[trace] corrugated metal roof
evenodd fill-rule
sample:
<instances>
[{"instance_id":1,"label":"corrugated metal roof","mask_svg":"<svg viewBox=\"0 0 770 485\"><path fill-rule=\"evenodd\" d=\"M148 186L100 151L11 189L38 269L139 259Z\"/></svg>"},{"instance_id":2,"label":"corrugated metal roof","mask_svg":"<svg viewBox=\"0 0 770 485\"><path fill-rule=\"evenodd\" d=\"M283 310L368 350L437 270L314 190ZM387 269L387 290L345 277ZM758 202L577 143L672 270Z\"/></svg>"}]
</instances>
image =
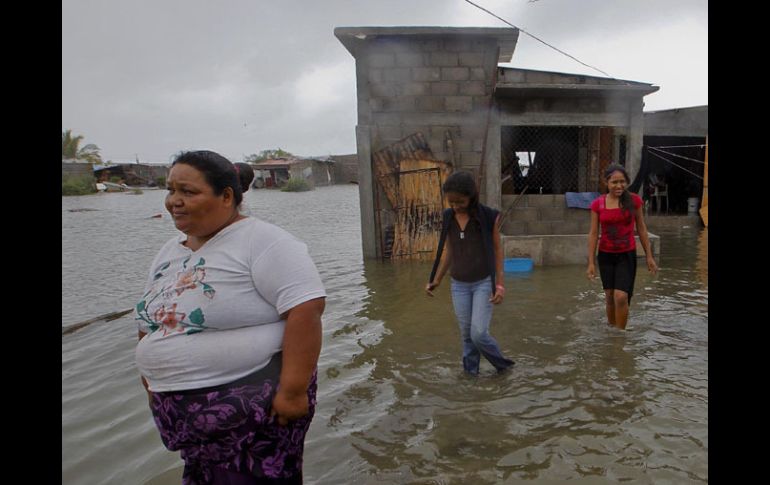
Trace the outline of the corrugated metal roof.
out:
<instances>
[{"instance_id":1,"label":"corrugated metal roof","mask_svg":"<svg viewBox=\"0 0 770 485\"><path fill-rule=\"evenodd\" d=\"M258 168L261 167L266 167L287 166L296 164L304 162L304 160L296 159L269 159L261 162L254 163L253 165Z\"/></svg>"},{"instance_id":2,"label":"corrugated metal roof","mask_svg":"<svg viewBox=\"0 0 770 485\"><path fill-rule=\"evenodd\" d=\"M598 85L605 86L630 85L644 87L653 86L649 83L605 77L563 72L537 70L498 66L499 71L498 84L502 83L519 84L532 84L541 85L545 84L566 85L570 84L581 85Z\"/></svg>"},{"instance_id":3,"label":"corrugated metal roof","mask_svg":"<svg viewBox=\"0 0 770 485\"><path fill-rule=\"evenodd\" d=\"M334 160L328 159L328 157L320 157L316 158L312 157L307 158L277 159L270 159L259 162L253 163L253 166L258 169L259 168L287 166L293 165L301 163L311 162L334 163Z\"/></svg>"},{"instance_id":4,"label":"corrugated metal roof","mask_svg":"<svg viewBox=\"0 0 770 485\"><path fill-rule=\"evenodd\" d=\"M644 96L659 90L659 87L648 83L619 79L549 71L541 71L499 66L495 94L506 97L513 96L604 96Z\"/></svg>"},{"instance_id":5,"label":"corrugated metal roof","mask_svg":"<svg viewBox=\"0 0 770 485\"><path fill-rule=\"evenodd\" d=\"M113 164L111 165L94 165L93 168L94 171L99 171L107 169L115 168L120 166L120 164Z\"/></svg>"},{"instance_id":6,"label":"corrugated metal roof","mask_svg":"<svg viewBox=\"0 0 770 485\"><path fill-rule=\"evenodd\" d=\"M331 155L326 155L322 156L312 156L306 157L303 159L308 160L323 162L330 163L335 163L335 161L332 157Z\"/></svg>"},{"instance_id":7,"label":"corrugated metal roof","mask_svg":"<svg viewBox=\"0 0 770 485\"><path fill-rule=\"evenodd\" d=\"M682 107L663 109L651 111L644 111L644 115L652 114L668 112L684 112L692 110L693 111L698 111L703 110L708 111L708 105L699 105L695 106Z\"/></svg>"}]
</instances>

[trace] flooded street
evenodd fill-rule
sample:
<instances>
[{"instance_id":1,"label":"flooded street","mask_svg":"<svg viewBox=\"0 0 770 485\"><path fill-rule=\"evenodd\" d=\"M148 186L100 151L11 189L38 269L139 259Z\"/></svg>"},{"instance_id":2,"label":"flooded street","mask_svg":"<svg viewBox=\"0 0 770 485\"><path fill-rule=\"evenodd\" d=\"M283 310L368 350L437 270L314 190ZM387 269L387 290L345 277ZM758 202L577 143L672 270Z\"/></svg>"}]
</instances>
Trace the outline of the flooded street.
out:
<instances>
[{"instance_id":1,"label":"flooded street","mask_svg":"<svg viewBox=\"0 0 770 485\"><path fill-rule=\"evenodd\" d=\"M587 281L584 266L536 267L531 274L506 274L506 300L495 309L491 330L504 353L516 362L512 371L498 376L483 359L480 378L469 378L462 373L459 331L452 312L447 279L431 300L422 290L430 272L430 263L386 263L362 260L357 186L324 187L300 194L256 189L244 195L244 213L278 224L307 243L328 292L318 384L318 407L306 443L304 474L306 484L495 484L534 480L538 483L560 483L570 478L581 483L695 483L708 482L708 230L694 227L661 232L661 271L653 278L640 263L627 332L610 329L604 323L604 297L599 279ZM152 419L134 362L136 325L131 314L111 322L98 322L62 339L62 471L65 484L179 484L181 460L163 447ZM131 308L141 296L149 265L161 245L177 232L163 207L164 191L147 191L139 196L120 193L62 198L62 325L69 325L104 313Z\"/></svg>"}]
</instances>

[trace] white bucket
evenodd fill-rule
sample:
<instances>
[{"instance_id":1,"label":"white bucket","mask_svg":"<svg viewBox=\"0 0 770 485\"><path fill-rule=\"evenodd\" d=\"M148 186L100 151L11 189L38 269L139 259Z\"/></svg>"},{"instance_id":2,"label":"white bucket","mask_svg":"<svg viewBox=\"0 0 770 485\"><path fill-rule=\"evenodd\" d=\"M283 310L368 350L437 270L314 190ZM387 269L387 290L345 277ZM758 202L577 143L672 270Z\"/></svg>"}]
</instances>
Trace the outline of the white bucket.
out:
<instances>
[{"instance_id":1,"label":"white bucket","mask_svg":"<svg viewBox=\"0 0 770 485\"><path fill-rule=\"evenodd\" d=\"M689 198L687 199L688 203L688 214L695 214L698 212L699 206L699 198Z\"/></svg>"}]
</instances>

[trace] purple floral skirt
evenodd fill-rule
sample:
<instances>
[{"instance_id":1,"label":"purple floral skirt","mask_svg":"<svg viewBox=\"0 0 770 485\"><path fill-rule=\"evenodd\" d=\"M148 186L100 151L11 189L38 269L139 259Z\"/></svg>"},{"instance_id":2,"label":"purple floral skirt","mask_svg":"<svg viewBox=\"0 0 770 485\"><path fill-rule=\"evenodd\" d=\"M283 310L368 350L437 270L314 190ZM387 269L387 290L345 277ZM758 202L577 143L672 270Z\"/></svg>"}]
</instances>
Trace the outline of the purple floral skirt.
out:
<instances>
[{"instance_id":1,"label":"purple floral skirt","mask_svg":"<svg viewBox=\"0 0 770 485\"><path fill-rule=\"evenodd\" d=\"M301 419L289 422L287 426L280 426L276 418L270 417L270 409L280 375L282 353L277 353L266 368L232 383L203 389L153 393L151 411L165 447L172 451L179 451L184 462L183 485L224 484L240 485L261 484L301 484L304 440L314 414L316 402L317 375L314 371L308 390L309 414Z\"/></svg>"}]
</instances>

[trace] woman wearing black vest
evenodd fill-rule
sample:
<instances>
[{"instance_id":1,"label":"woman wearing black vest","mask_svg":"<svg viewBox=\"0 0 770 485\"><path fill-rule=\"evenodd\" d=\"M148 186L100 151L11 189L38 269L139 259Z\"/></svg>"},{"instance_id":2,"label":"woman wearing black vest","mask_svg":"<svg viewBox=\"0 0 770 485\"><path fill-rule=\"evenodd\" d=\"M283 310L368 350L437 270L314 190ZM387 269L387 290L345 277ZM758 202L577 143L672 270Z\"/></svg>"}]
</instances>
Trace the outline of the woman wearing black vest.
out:
<instances>
[{"instance_id":1,"label":"woman wearing black vest","mask_svg":"<svg viewBox=\"0 0 770 485\"><path fill-rule=\"evenodd\" d=\"M425 291L431 297L450 267L452 301L460 328L463 345L463 366L466 373L478 376L481 354L501 373L515 363L503 356L496 341L488 332L492 314L492 304L501 304L505 291L503 280L503 257L499 229L499 211L480 204L476 185L473 176L467 172L456 172L449 176L442 187L450 207L443 212L442 229L435 262Z\"/></svg>"}]
</instances>

